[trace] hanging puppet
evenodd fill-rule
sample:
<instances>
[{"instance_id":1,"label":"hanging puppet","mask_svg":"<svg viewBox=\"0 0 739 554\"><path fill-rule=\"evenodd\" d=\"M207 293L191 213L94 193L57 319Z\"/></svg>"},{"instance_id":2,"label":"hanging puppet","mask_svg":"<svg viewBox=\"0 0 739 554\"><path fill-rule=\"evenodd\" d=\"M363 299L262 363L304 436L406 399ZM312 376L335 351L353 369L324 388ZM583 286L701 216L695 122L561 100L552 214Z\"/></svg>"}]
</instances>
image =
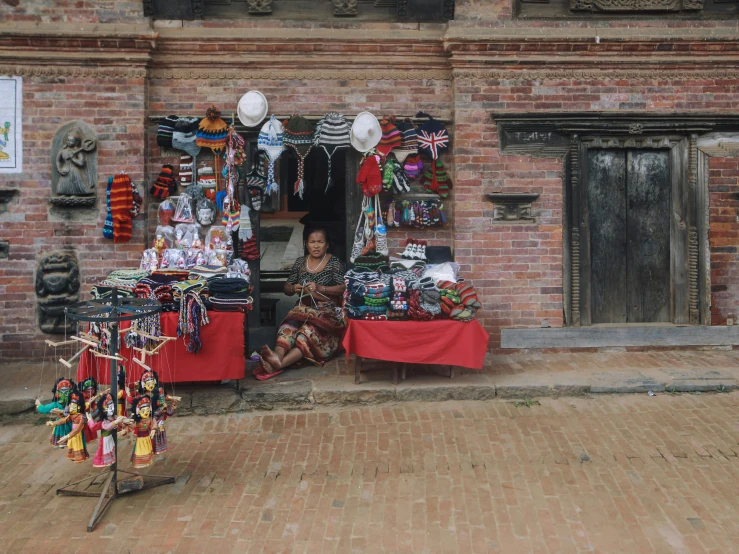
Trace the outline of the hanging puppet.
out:
<instances>
[{"instance_id":1,"label":"hanging puppet","mask_svg":"<svg viewBox=\"0 0 739 554\"><path fill-rule=\"evenodd\" d=\"M85 402L83 397L76 388L69 394L68 412L67 416L54 422L46 422L49 426L60 427L67 423L71 425L71 431L59 438L59 445L63 444L67 446L67 458L76 463L81 463L89 459L89 454L87 450L84 429L87 428L87 419L85 413Z\"/></svg>"},{"instance_id":2,"label":"hanging puppet","mask_svg":"<svg viewBox=\"0 0 739 554\"><path fill-rule=\"evenodd\" d=\"M180 397L170 396L166 395L163 387L159 387L152 398L154 410L154 424L155 434L153 438L153 450L155 455L159 455L164 454L167 450L167 438L165 424L166 419L174 414ZM167 401L171 402L168 406Z\"/></svg>"},{"instance_id":3,"label":"hanging puppet","mask_svg":"<svg viewBox=\"0 0 739 554\"><path fill-rule=\"evenodd\" d=\"M115 416L115 403L112 395L108 392L105 392L98 401L100 418L99 421L91 421L87 426L96 432L100 430L101 440L93 461L93 466L100 468L107 467L113 464L116 460L115 441L113 435L113 431L123 423L127 419L121 415Z\"/></svg>"},{"instance_id":4,"label":"hanging puppet","mask_svg":"<svg viewBox=\"0 0 739 554\"><path fill-rule=\"evenodd\" d=\"M63 377L58 379L52 389L53 401L48 404L42 404L38 398L35 402L37 411L42 414L55 414L57 417L52 435L50 439L50 444L55 447L65 447L58 443L61 437L68 434L72 429L72 424L68 422L59 423L64 417L64 411L69 402L69 397L72 391L75 387L74 380Z\"/></svg>"},{"instance_id":5,"label":"hanging puppet","mask_svg":"<svg viewBox=\"0 0 739 554\"><path fill-rule=\"evenodd\" d=\"M134 399L131 408L133 415L134 424L133 429L135 441L131 457L132 466L136 469L142 469L150 466L153 462L153 454L152 439L155 435L155 431L153 427L151 398L147 395L143 395Z\"/></svg>"},{"instance_id":6,"label":"hanging puppet","mask_svg":"<svg viewBox=\"0 0 739 554\"><path fill-rule=\"evenodd\" d=\"M158 375L156 371L152 370L145 370L142 374L139 383L138 387L138 391L139 395L152 395L159 385Z\"/></svg>"},{"instance_id":7,"label":"hanging puppet","mask_svg":"<svg viewBox=\"0 0 739 554\"><path fill-rule=\"evenodd\" d=\"M126 383L126 371L123 365L118 365L117 382L117 416L126 416L127 412L126 407L126 401L131 398L130 390Z\"/></svg>"},{"instance_id":8,"label":"hanging puppet","mask_svg":"<svg viewBox=\"0 0 739 554\"><path fill-rule=\"evenodd\" d=\"M90 376L82 381L79 386L81 390L85 403L85 411L90 421L98 419L97 411L98 412L97 404L98 398L98 385L94 377ZM88 426L84 430L86 443L94 442L97 438L97 432Z\"/></svg>"}]
</instances>

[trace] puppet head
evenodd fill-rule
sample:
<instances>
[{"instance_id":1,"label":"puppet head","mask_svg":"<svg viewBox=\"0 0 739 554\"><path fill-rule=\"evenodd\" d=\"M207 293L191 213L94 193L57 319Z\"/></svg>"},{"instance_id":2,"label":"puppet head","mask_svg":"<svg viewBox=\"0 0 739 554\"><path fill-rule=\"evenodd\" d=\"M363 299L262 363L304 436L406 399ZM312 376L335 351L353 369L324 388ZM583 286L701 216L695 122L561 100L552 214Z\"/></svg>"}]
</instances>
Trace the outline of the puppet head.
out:
<instances>
[{"instance_id":1,"label":"puppet head","mask_svg":"<svg viewBox=\"0 0 739 554\"><path fill-rule=\"evenodd\" d=\"M101 417L110 419L114 417L115 413L115 403L113 397L110 393L103 394L98 403L100 407Z\"/></svg>"},{"instance_id":2,"label":"puppet head","mask_svg":"<svg viewBox=\"0 0 739 554\"><path fill-rule=\"evenodd\" d=\"M152 411L151 398L147 395L136 397L132 403L132 409L134 413L133 417L136 422L140 421L143 419L150 419Z\"/></svg>"},{"instance_id":3,"label":"puppet head","mask_svg":"<svg viewBox=\"0 0 739 554\"><path fill-rule=\"evenodd\" d=\"M60 377L56 382L52 389L53 398L65 407L69 402L69 398L71 393L75 387L74 381L64 377Z\"/></svg>"},{"instance_id":4,"label":"puppet head","mask_svg":"<svg viewBox=\"0 0 739 554\"><path fill-rule=\"evenodd\" d=\"M85 402L84 398L76 388L69 394L69 400L68 409L70 414L78 414L76 413L85 414Z\"/></svg>"},{"instance_id":5,"label":"puppet head","mask_svg":"<svg viewBox=\"0 0 739 554\"><path fill-rule=\"evenodd\" d=\"M96 395L98 391L98 385L94 377L90 376L85 379L80 385L81 391L85 400L85 401L89 401L92 397Z\"/></svg>"},{"instance_id":6,"label":"puppet head","mask_svg":"<svg viewBox=\"0 0 739 554\"><path fill-rule=\"evenodd\" d=\"M151 394L159 385L158 376L155 370L147 370L142 373L138 389L139 394Z\"/></svg>"}]
</instances>

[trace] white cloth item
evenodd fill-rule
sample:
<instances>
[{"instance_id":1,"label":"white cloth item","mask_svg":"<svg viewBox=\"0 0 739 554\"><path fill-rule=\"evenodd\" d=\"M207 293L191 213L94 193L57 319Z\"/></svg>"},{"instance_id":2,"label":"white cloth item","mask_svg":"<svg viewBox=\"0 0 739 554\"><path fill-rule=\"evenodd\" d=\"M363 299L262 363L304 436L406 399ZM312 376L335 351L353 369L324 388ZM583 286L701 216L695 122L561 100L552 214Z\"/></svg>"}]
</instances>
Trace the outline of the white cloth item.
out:
<instances>
[{"instance_id":1,"label":"white cloth item","mask_svg":"<svg viewBox=\"0 0 739 554\"><path fill-rule=\"evenodd\" d=\"M253 235L253 232L249 213L250 209L247 205L241 205L241 211L239 229L238 233L239 239L243 241L251 239Z\"/></svg>"},{"instance_id":2,"label":"white cloth item","mask_svg":"<svg viewBox=\"0 0 739 554\"><path fill-rule=\"evenodd\" d=\"M247 127L255 127L265 118L268 112L268 104L266 98L261 92L253 90L248 92L242 96L237 105L237 114L241 123Z\"/></svg>"},{"instance_id":3,"label":"white cloth item","mask_svg":"<svg viewBox=\"0 0 739 554\"><path fill-rule=\"evenodd\" d=\"M368 151L378 145L382 136L382 132L380 124L376 117L371 112L361 112L356 117L351 128L350 139L352 146L358 151L363 153Z\"/></svg>"}]
</instances>

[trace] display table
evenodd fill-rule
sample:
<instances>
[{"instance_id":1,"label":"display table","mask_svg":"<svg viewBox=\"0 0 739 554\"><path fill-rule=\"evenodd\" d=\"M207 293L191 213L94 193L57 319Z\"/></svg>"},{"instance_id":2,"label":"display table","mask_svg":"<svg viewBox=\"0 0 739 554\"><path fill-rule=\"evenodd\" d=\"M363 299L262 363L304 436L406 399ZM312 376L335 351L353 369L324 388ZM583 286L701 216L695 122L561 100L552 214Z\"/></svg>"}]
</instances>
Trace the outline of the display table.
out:
<instances>
[{"instance_id":1,"label":"display table","mask_svg":"<svg viewBox=\"0 0 739 554\"><path fill-rule=\"evenodd\" d=\"M245 348L248 332L245 326L245 314L241 312L219 312L212 310L208 312L210 323L200 328L202 348L196 355L186 351L186 342L181 338L166 343L155 356L147 356L146 363L157 372L161 381L166 383L179 382L199 382L243 379L245 374ZM81 357L77 372L78 383L91 374L99 383L108 384L108 371L110 360L95 356L87 350ZM122 340L119 355L127 359L123 364L127 372L127 383L139 380L143 368L132 361L133 356L139 357L139 354L126 347ZM163 312L161 316L162 336L177 337L178 312ZM129 322L123 322L121 328L128 328Z\"/></svg>"},{"instance_id":2,"label":"display table","mask_svg":"<svg viewBox=\"0 0 739 554\"><path fill-rule=\"evenodd\" d=\"M347 360L350 354L356 355L355 368L355 383L359 383L362 358L404 363L458 366L481 370L488 345L489 335L478 321L462 322L450 320L416 321L384 321L350 320L343 342ZM397 368L395 368L394 380L397 384Z\"/></svg>"}]
</instances>

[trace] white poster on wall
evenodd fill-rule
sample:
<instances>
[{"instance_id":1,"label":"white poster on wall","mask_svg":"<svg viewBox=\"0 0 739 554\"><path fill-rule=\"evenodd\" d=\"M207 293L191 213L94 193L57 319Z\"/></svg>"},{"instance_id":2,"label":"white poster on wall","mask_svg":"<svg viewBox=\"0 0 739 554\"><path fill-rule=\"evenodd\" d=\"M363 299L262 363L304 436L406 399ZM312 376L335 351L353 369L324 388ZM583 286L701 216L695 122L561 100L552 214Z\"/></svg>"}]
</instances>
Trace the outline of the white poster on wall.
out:
<instances>
[{"instance_id":1,"label":"white poster on wall","mask_svg":"<svg viewBox=\"0 0 739 554\"><path fill-rule=\"evenodd\" d=\"M0 76L0 173L22 173L22 77L16 77Z\"/></svg>"}]
</instances>

